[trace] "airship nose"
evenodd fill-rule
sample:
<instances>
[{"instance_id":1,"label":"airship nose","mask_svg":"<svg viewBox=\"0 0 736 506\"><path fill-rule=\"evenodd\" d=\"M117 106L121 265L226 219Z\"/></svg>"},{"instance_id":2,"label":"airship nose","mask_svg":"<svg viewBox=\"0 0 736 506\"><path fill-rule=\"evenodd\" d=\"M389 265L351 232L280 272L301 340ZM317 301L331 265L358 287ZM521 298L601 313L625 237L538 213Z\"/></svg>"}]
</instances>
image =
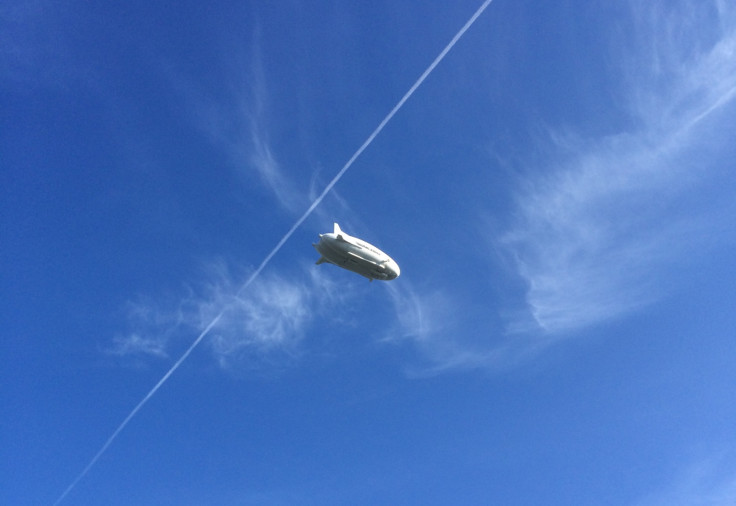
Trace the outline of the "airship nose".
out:
<instances>
[{"instance_id":1,"label":"airship nose","mask_svg":"<svg viewBox=\"0 0 736 506\"><path fill-rule=\"evenodd\" d=\"M399 277L400 273L400 269L398 265L395 261L392 261L392 265L391 266L393 271L395 275L395 278Z\"/></svg>"}]
</instances>

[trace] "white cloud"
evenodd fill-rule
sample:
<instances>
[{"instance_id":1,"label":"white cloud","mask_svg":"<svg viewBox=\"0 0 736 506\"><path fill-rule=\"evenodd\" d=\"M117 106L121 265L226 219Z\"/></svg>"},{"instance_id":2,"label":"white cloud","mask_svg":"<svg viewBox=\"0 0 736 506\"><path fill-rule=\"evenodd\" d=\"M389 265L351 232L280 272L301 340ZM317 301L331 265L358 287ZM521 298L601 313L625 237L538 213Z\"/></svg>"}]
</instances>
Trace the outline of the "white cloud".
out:
<instances>
[{"instance_id":1,"label":"white cloud","mask_svg":"<svg viewBox=\"0 0 736 506\"><path fill-rule=\"evenodd\" d=\"M393 341L408 339L419 341L425 341L438 333L442 328L443 313L447 312L448 302L444 297L437 292L427 295L419 295L410 286L408 282L403 282L401 287L394 285L387 285L387 289L390 295L393 304L396 317L396 328L392 329L386 340Z\"/></svg>"},{"instance_id":2,"label":"white cloud","mask_svg":"<svg viewBox=\"0 0 736 506\"><path fill-rule=\"evenodd\" d=\"M105 350L108 354L124 357L133 355L152 356L164 358L169 357L165 349L166 345L165 340L155 337L145 337L133 332L126 337L116 336L113 340L112 346Z\"/></svg>"},{"instance_id":3,"label":"white cloud","mask_svg":"<svg viewBox=\"0 0 736 506\"><path fill-rule=\"evenodd\" d=\"M269 93L266 72L263 66L259 41L260 36L257 29L253 35L250 54L244 54L238 47L227 47L228 59L219 81L220 89L211 85L205 93L190 79L179 76L171 78L191 109L194 123L200 128L215 147L225 153L237 174L249 183L255 177L274 195L281 206L292 213L303 212L309 203L303 192L298 190L284 173L271 145L269 130Z\"/></svg>"},{"instance_id":4,"label":"white cloud","mask_svg":"<svg viewBox=\"0 0 736 506\"><path fill-rule=\"evenodd\" d=\"M102 348L106 354L137 362L147 357L167 359L169 355L167 350L172 340L182 328L188 328L187 306L185 302L170 303L164 299L157 301L145 297L141 297L128 303L125 310L130 330L127 334L114 336L111 344Z\"/></svg>"},{"instance_id":5,"label":"white cloud","mask_svg":"<svg viewBox=\"0 0 736 506\"><path fill-rule=\"evenodd\" d=\"M631 103L632 113L646 124L647 128L664 130L663 134L673 134L679 129L688 129L733 98L736 93L736 9L732 2L714 1L696 2L684 0L677 2L632 2L631 8L637 23L638 32L627 40L621 39L613 42L614 45L627 45L630 53L623 58L622 69L628 85L627 96Z\"/></svg>"},{"instance_id":6,"label":"white cloud","mask_svg":"<svg viewBox=\"0 0 736 506\"><path fill-rule=\"evenodd\" d=\"M394 325L388 328L383 343L396 345L409 344L418 356L407 365L406 372L412 376L429 376L450 370L484 368L498 370L511 367L517 363L523 353L532 348L513 346L494 338L491 331L480 318L468 325L468 315L471 311L449 293L436 289L421 293L413 288L407 279L400 283L386 284L389 293L396 319Z\"/></svg>"},{"instance_id":7,"label":"white cloud","mask_svg":"<svg viewBox=\"0 0 736 506\"><path fill-rule=\"evenodd\" d=\"M669 4L640 7L648 15L640 15L640 35L632 52L623 56L629 69L627 88L639 128L601 139L586 140L569 134L552 133L553 159L563 160L545 168L545 174L525 183L517 198L516 224L499 242L515 259L519 274L528 282L527 302L538 325L548 332L563 332L603 321L647 304L659 296L658 277L671 263L681 261L689 248L688 243L706 234L709 227L722 227L732 212L714 205L702 207L694 204L693 194L708 200L703 188L725 174L723 161L714 156L712 138L708 153L702 148L705 132L718 132L734 125L729 116L714 114L731 105L736 94L736 18L733 8L726 9L723 4L695 5L685 2L676 9ZM713 28L706 38L700 32L707 26ZM639 53L640 46L652 50ZM725 146L733 139L721 139Z\"/></svg>"},{"instance_id":8,"label":"white cloud","mask_svg":"<svg viewBox=\"0 0 736 506\"><path fill-rule=\"evenodd\" d=\"M636 502L636 506L731 506L736 503L736 471L724 453L722 455L703 460L691 465L672 480L672 483L661 490L650 494Z\"/></svg>"},{"instance_id":9,"label":"white cloud","mask_svg":"<svg viewBox=\"0 0 736 506\"><path fill-rule=\"evenodd\" d=\"M116 336L105 350L108 354L138 362L146 357L167 358L211 323L223 309L227 308L209 334L205 342L217 364L223 368L231 370L239 367L258 368L265 364L278 365L292 361L303 352L302 341L317 318L329 316L327 325L344 323L349 316L350 300L353 296L353 285L340 283L311 263L302 265L300 271L288 277L269 273L262 274L241 295L236 295L248 275L241 269L234 269L221 261L208 266L204 277L207 281L198 289L187 288L185 295L156 301L144 297L128 305L128 319L131 331L124 336Z\"/></svg>"},{"instance_id":10,"label":"white cloud","mask_svg":"<svg viewBox=\"0 0 736 506\"><path fill-rule=\"evenodd\" d=\"M308 203L302 192L297 191L285 176L270 146L267 122L268 110L268 91L265 71L262 64L258 40L258 34L256 31L252 60L253 64L245 79L234 88L238 90L249 89L251 91L233 99L244 106L237 109L224 111L228 114L240 115L248 120L247 134L242 126L234 132L235 136L227 141L235 158L235 162L247 171L255 170L263 182L274 194L279 202L284 208L293 213L303 212ZM232 119L238 122L238 117Z\"/></svg>"},{"instance_id":11,"label":"white cloud","mask_svg":"<svg viewBox=\"0 0 736 506\"><path fill-rule=\"evenodd\" d=\"M236 163L247 162L242 164L249 171L255 170L265 184L274 194L281 205L291 212L296 213L304 210L307 205L306 199L297 193L290 182L284 176L280 166L272 152L265 127L261 123L261 119L253 116L250 122L250 145L240 146L246 144L244 138L233 141L235 153L249 152L250 154L242 157L236 156Z\"/></svg>"},{"instance_id":12,"label":"white cloud","mask_svg":"<svg viewBox=\"0 0 736 506\"><path fill-rule=\"evenodd\" d=\"M253 283L246 294L234 298L230 295L232 291L223 292L221 287L216 287L216 293L208 299L204 313L208 315L227 305L228 309L224 316L213 329L210 344L213 353L219 364L225 368L248 359L255 354L261 357L276 353L280 356L287 356L297 353L299 344L314 312L309 286L274 276L263 276Z\"/></svg>"}]
</instances>

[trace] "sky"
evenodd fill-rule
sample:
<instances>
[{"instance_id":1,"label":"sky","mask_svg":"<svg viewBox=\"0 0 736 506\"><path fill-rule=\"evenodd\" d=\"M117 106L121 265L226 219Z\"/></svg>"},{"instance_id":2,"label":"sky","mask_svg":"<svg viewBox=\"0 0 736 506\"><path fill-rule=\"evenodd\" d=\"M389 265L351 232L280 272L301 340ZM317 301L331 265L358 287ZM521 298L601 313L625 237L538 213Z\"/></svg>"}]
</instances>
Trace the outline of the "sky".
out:
<instances>
[{"instance_id":1,"label":"sky","mask_svg":"<svg viewBox=\"0 0 736 506\"><path fill-rule=\"evenodd\" d=\"M0 7L0 504L227 505L457 504L729 505L736 503L736 255L736 3L725 0L582 1L494 0L402 105L402 99L482 5L481 0L344 2L129 2L9 0ZM391 254L402 270L398 280L375 283L318 260L311 244L334 224Z\"/></svg>"}]
</instances>

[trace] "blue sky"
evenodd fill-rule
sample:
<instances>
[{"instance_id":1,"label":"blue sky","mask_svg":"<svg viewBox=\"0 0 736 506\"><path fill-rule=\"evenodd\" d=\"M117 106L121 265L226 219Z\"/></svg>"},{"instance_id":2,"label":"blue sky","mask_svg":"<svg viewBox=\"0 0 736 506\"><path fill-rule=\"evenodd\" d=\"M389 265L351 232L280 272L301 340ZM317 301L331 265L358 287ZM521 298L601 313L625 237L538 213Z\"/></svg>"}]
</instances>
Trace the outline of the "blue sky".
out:
<instances>
[{"instance_id":1,"label":"blue sky","mask_svg":"<svg viewBox=\"0 0 736 506\"><path fill-rule=\"evenodd\" d=\"M54 2L11 1L0 7L0 277L2 340L0 347L0 504L53 504L65 492L62 504L266 504L499 504L732 505L736 500L736 314L736 203L736 5L727 1L538 2L494 0L247 288L243 284L477 9L482 2L188 2L168 6L147 2ZM317 260L311 244L334 223L388 252L401 266L400 279L375 283ZM217 323L75 484L76 479L118 427L225 307Z\"/></svg>"}]
</instances>

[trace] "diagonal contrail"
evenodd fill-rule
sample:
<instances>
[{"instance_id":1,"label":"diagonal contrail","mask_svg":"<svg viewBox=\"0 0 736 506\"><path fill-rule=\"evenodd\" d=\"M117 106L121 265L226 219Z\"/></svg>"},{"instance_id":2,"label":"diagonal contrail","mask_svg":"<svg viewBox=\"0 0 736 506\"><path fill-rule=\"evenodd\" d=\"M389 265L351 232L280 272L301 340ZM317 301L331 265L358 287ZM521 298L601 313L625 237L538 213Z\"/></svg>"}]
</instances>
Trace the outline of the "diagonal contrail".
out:
<instances>
[{"instance_id":1,"label":"diagonal contrail","mask_svg":"<svg viewBox=\"0 0 736 506\"><path fill-rule=\"evenodd\" d=\"M388 123L431 73L469 28L490 4L494 0L485 0L483 3L405 94L352 156L309 207L282 238L234 295L240 295L255 280L270 261L319 204L363 152L373 141ZM219 321L232 305L232 303L225 306L204 329L185 352L121 423L87 465L55 502L55 506L59 504L89 471L130 421L179 367Z\"/></svg>"}]
</instances>

